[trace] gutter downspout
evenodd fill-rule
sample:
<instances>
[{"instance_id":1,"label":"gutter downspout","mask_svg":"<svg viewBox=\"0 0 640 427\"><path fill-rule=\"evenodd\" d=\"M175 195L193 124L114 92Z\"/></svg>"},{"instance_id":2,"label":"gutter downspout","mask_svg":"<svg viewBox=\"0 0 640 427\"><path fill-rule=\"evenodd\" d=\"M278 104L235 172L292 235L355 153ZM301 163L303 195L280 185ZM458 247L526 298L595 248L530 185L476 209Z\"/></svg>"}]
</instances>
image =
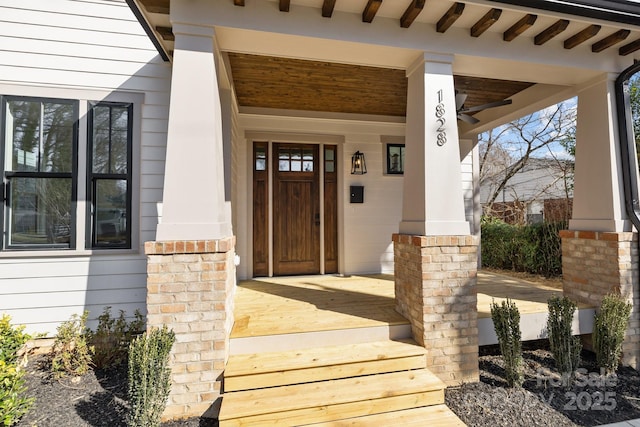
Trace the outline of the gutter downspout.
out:
<instances>
[{"instance_id":1,"label":"gutter downspout","mask_svg":"<svg viewBox=\"0 0 640 427\"><path fill-rule=\"evenodd\" d=\"M623 71L618 77L615 82L615 90L618 128L623 178L626 211L632 223L638 232L640 232L640 202L638 184L638 175L637 156L635 144L633 124L633 119L630 106L630 97L629 80L635 74L640 72L640 62L635 62L633 65ZM640 249L640 238L638 243Z\"/></svg>"},{"instance_id":2,"label":"gutter downspout","mask_svg":"<svg viewBox=\"0 0 640 427\"><path fill-rule=\"evenodd\" d=\"M638 188L638 165L633 124L633 119L631 110L629 81L633 75L640 72L640 61L635 61L633 65L624 70L617 78L615 82L615 90L621 160L623 172L623 181L626 211L632 223L638 232L640 232L640 204ZM640 254L640 237L637 242Z\"/></svg>"}]
</instances>

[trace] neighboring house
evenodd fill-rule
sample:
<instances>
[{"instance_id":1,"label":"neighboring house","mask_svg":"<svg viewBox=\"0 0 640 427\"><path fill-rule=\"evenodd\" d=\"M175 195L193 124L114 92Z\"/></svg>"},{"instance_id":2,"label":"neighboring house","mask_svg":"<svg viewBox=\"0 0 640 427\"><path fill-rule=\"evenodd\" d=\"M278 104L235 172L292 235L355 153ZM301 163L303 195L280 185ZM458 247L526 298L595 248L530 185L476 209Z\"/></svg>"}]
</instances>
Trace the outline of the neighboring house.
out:
<instances>
[{"instance_id":1,"label":"neighboring house","mask_svg":"<svg viewBox=\"0 0 640 427\"><path fill-rule=\"evenodd\" d=\"M504 180L505 170L496 170L494 174L489 174L480 181L480 200L484 213L500 217L511 223L537 223L547 220L565 220L570 218L573 193L573 162L566 160L539 158L530 158L524 167L508 180L501 190L497 190ZM498 195L490 205L489 200L497 191Z\"/></svg>"},{"instance_id":2,"label":"neighboring house","mask_svg":"<svg viewBox=\"0 0 640 427\"><path fill-rule=\"evenodd\" d=\"M428 1L306 0L35 0L0 0L0 119L4 197L0 259L0 309L33 332L55 333L57 324L87 308L94 319L104 306L147 313L148 328L168 323L177 332L173 373L182 377L167 411L174 416L200 415L219 398L228 357L236 280L271 275L395 273L397 310L410 321L415 340L429 349L428 365L448 384L477 379L478 334L475 284L480 213L477 134L577 95L576 165L573 216L562 242L567 245L565 294L595 306L610 288L631 296L638 263L631 263L632 223L624 204L626 156L619 151L626 134L615 127L625 121L615 102L615 78L640 59L640 4L631 1L577 0L563 2L511 0ZM625 344L627 361L635 364L640 356L637 308ZM611 255L598 253L596 268L585 262L606 239ZM189 391L192 381L200 381L201 391ZM603 269L617 273L602 278Z\"/></svg>"}]
</instances>

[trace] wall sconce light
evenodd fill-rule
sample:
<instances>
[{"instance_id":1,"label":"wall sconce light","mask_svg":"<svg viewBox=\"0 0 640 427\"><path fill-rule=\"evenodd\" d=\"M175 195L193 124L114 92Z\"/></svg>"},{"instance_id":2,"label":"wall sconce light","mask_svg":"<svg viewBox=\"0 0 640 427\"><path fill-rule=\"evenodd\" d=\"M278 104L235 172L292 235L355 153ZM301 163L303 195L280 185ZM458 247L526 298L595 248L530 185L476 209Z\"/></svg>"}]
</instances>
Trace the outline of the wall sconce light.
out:
<instances>
[{"instance_id":1,"label":"wall sconce light","mask_svg":"<svg viewBox=\"0 0 640 427\"><path fill-rule=\"evenodd\" d=\"M362 175L367 173L367 171L365 159L365 155L359 151L356 151L352 157L352 163L351 174Z\"/></svg>"}]
</instances>

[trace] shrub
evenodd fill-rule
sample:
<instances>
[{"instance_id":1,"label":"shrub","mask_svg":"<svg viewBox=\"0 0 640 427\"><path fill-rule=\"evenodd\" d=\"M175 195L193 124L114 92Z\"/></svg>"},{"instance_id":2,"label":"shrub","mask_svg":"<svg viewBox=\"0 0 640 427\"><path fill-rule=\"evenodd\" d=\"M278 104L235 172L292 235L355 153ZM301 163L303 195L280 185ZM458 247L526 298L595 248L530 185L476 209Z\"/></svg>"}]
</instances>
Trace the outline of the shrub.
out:
<instances>
[{"instance_id":1,"label":"shrub","mask_svg":"<svg viewBox=\"0 0 640 427\"><path fill-rule=\"evenodd\" d=\"M160 421L170 390L170 381L169 354L175 339L174 331L169 331L165 325L162 329L155 329L132 340L129 350L128 379L129 388L128 395L130 406L127 422L128 426L139 427L154 427L160 425Z\"/></svg>"},{"instance_id":2,"label":"shrub","mask_svg":"<svg viewBox=\"0 0 640 427\"><path fill-rule=\"evenodd\" d=\"M582 347L579 337L572 336L572 322L574 313L577 307L575 303L566 297L559 297L555 296L549 299L548 304L549 314L547 324L550 348L555 360L558 370L569 379L572 379L580 362L580 354Z\"/></svg>"},{"instance_id":3,"label":"shrub","mask_svg":"<svg viewBox=\"0 0 640 427\"><path fill-rule=\"evenodd\" d=\"M18 350L32 337L24 332L25 326L12 326L10 322L11 318L7 315L3 315L0 319L0 360L9 363L13 363L17 361L18 355Z\"/></svg>"},{"instance_id":4,"label":"shrub","mask_svg":"<svg viewBox=\"0 0 640 427\"><path fill-rule=\"evenodd\" d=\"M30 339L30 335L24 333L25 326L11 326L9 315L3 315L0 321L0 423L6 426L10 426L17 422L21 416L27 413L33 403L33 399L26 396L26 389L24 377L24 372L18 367L18 351L26 341Z\"/></svg>"},{"instance_id":5,"label":"shrub","mask_svg":"<svg viewBox=\"0 0 640 427\"><path fill-rule=\"evenodd\" d=\"M561 262L561 242L558 231L566 227L565 223L551 223L535 224L523 226L511 225L494 218L483 218L481 226L481 254L483 266L493 268L527 272L534 274L540 274L550 277L558 276L562 273Z\"/></svg>"},{"instance_id":6,"label":"shrub","mask_svg":"<svg viewBox=\"0 0 640 427\"><path fill-rule=\"evenodd\" d=\"M22 415L26 414L33 403L34 399L26 397L26 389L24 377L24 372L15 363L8 363L0 359L0 421L5 426L10 426L19 420Z\"/></svg>"},{"instance_id":7,"label":"shrub","mask_svg":"<svg viewBox=\"0 0 640 427\"><path fill-rule=\"evenodd\" d=\"M85 311L81 317L75 314L69 320L62 323L57 329L57 333L52 350L51 367L53 373L56 378L60 378L69 375L78 376L83 375L88 372L91 361L91 354L92 350L88 343L90 336L90 332L86 326L88 311Z\"/></svg>"},{"instance_id":8,"label":"shrub","mask_svg":"<svg viewBox=\"0 0 640 427\"><path fill-rule=\"evenodd\" d=\"M514 260L513 256L515 245L515 238L517 227L508 224L500 220L484 217L481 224L481 256L483 266L501 269L514 269Z\"/></svg>"},{"instance_id":9,"label":"shrub","mask_svg":"<svg viewBox=\"0 0 640 427\"><path fill-rule=\"evenodd\" d=\"M618 366L626 329L631 313L632 306L620 296L611 294L605 296L599 309L598 313L596 313L593 334L593 340L594 348L598 365L606 370L607 373L615 372Z\"/></svg>"},{"instance_id":10,"label":"shrub","mask_svg":"<svg viewBox=\"0 0 640 427\"><path fill-rule=\"evenodd\" d=\"M530 273L543 275L547 277L552 277L561 275L562 271L562 257L561 240L559 236L559 231L567 227L565 223L542 223L540 224L534 224L521 227L520 234L521 232L522 251L520 257L520 265L523 270Z\"/></svg>"},{"instance_id":11,"label":"shrub","mask_svg":"<svg viewBox=\"0 0 640 427\"><path fill-rule=\"evenodd\" d=\"M520 316L518 308L511 300L508 299L499 305L493 301L491 305L491 314L499 344L501 353L505 364L506 378L507 382L510 387L520 387L524 381L523 368L522 347L520 325Z\"/></svg>"},{"instance_id":12,"label":"shrub","mask_svg":"<svg viewBox=\"0 0 640 427\"><path fill-rule=\"evenodd\" d=\"M94 349L92 360L94 366L99 369L103 369L119 365L127 360L127 356L129 345L134 336L142 332L144 325L144 319L138 309L134 314L135 319L128 323L125 317L125 312L121 309L118 319L111 316L111 306L106 306L98 319L98 325L96 331L90 334L90 341Z\"/></svg>"}]
</instances>

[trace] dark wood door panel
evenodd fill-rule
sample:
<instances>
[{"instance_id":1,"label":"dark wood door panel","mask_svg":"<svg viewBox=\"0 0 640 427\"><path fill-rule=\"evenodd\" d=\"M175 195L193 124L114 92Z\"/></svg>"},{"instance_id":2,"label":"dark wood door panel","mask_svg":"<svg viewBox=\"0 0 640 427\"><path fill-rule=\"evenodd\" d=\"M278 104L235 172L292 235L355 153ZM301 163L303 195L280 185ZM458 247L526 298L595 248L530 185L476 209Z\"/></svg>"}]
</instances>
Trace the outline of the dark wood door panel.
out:
<instances>
[{"instance_id":1,"label":"dark wood door panel","mask_svg":"<svg viewBox=\"0 0 640 427\"><path fill-rule=\"evenodd\" d=\"M320 225L318 171L318 146L289 144L274 144L274 182L273 205L274 231L274 274L278 275L297 274L317 274L320 270L319 231ZM303 156L312 156L313 168L309 163L309 158ZM303 158L308 160L299 164Z\"/></svg>"}]
</instances>

